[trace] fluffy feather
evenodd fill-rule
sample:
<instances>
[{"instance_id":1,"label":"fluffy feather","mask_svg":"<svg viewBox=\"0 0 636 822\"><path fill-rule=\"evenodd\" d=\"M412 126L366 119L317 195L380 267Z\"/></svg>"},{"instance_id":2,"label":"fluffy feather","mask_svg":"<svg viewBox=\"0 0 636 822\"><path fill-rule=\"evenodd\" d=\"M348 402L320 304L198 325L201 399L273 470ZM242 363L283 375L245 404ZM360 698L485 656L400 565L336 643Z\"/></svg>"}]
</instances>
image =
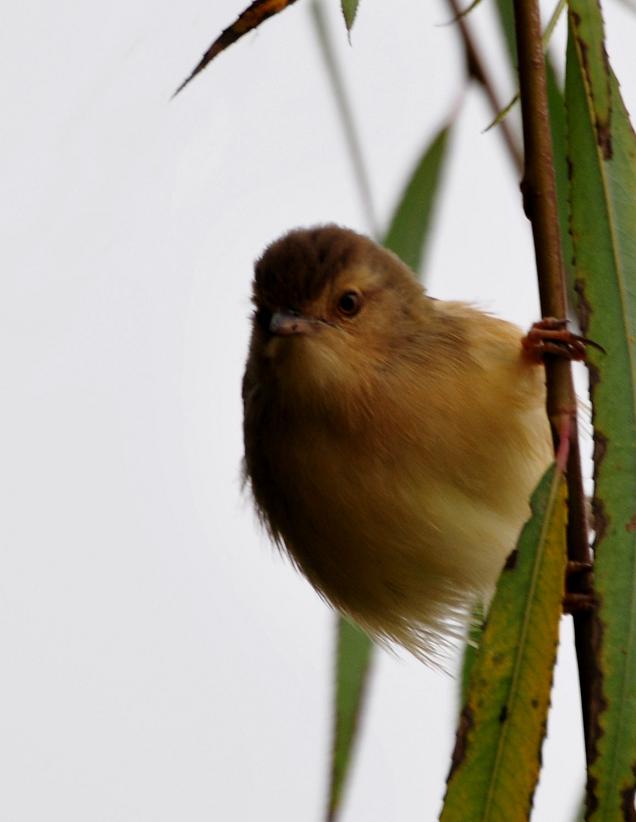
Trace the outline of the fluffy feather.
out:
<instances>
[{"instance_id":1,"label":"fluffy feather","mask_svg":"<svg viewBox=\"0 0 636 822\"><path fill-rule=\"evenodd\" d=\"M320 594L382 641L394 641L430 661L461 632L477 600L488 601L500 571L529 512L528 498L551 458L551 440L546 416L543 371L523 355L520 329L462 303L438 301L427 296L408 268L395 256L361 235L335 225L291 231L268 248L255 266L253 332L243 385L245 469L260 516L277 544L284 549ZM270 332L277 311L300 321L285 335ZM343 294L358 294L359 311L346 315L337 304Z\"/></svg>"}]
</instances>

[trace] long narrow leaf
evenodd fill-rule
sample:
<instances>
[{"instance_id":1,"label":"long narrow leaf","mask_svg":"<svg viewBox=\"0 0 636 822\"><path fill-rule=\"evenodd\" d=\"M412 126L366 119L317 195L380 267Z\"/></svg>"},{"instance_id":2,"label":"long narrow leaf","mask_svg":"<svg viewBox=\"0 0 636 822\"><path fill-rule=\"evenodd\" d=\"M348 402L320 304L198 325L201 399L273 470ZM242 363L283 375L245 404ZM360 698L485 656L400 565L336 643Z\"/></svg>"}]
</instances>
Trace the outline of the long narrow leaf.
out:
<instances>
[{"instance_id":1,"label":"long narrow leaf","mask_svg":"<svg viewBox=\"0 0 636 822\"><path fill-rule=\"evenodd\" d=\"M347 31L350 32L354 23L358 8L359 0L341 0L341 7Z\"/></svg>"},{"instance_id":2,"label":"long narrow leaf","mask_svg":"<svg viewBox=\"0 0 636 822\"><path fill-rule=\"evenodd\" d=\"M335 707L330 790L327 802L327 821L335 820L341 805L351 764L369 671L369 662L372 644L368 637L341 618L338 624L338 648L335 677ZM384 243L416 271L420 269L430 233L431 217L439 190L450 129L448 124L438 132L431 143L426 146L398 202Z\"/></svg>"},{"instance_id":3,"label":"long narrow leaf","mask_svg":"<svg viewBox=\"0 0 636 822\"><path fill-rule=\"evenodd\" d=\"M450 127L445 125L437 134L421 156L399 201L384 240L384 245L395 253L415 272L420 272L425 250L425 242L429 234L431 221L445 159Z\"/></svg>"},{"instance_id":4,"label":"long narrow leaf","mask_svg":"<svg viewBox=\"0 0 636 822\"><path fill-rule=\"evenodd\" d=\"M335 819L340 807L355 740L357 728L369 675L373 646L366 634L341 616L338 620L336 661L337 687L335 708L331 779L326 819L330 822Z\"/></svg>"},{"instance_id":5,"label":"long narrow leaf","mask_svg":"<svg viewBox=\"0 0 636 822\"><path fill-rule=\"evenodd\" d=\"M609 65L604 43L604 29L600 6L597 0L574 0L570 4L569 27L574 37L580 59L580 67L588 93L593 103L591 111L595 128L597 132L597 142L607 160L611 156L611 139L609 133L612 102Z\"/></svg>"},{"instance_id":6,"label":"long narrow leaf","mask_svg":"<svg viewBox=\"0 0 636 822\"><path fill-rule=\"evenodd\" d=\"M532 516L522 531L516 550L509 559L499 581L470 678L468 697L462 713L444 807L440 818L442 822L521 822L527 820L539 772L541 747L545 729L562 605L565 564L565 482L554 465L545 474L532 498Z\"/></svg>"},{"instance_id":7,"label":"long narrow leaf","mask_svg":"<svg viewBox=\"0 0 636 822\"><path fill-rule=\"evenodd\" d=\"M206 51L199 62L188 76L174 92L173 97L178 94L219 54L247 33L258 27L262 22L293 4L297 0L254 0L239 16L236 21L223 31L214 41Z\"/></svg>"},{"instance_id":8,"label":"long narrow leaf","mask_svg":"<svg viewBox=\"0 0 636 822\"><path fill-rule=\"evenodd\" d=\"M581 295L580 314L584 333L604 347L605 353L591 349L588 356L594 421L595 457L595 587L598 601L595 622L600 680L594 684L592 760L588 777L588 818L594 820L635 819L636 763L636 139L620 95L618 83L608 67L602 41L602 23L598 7L576 1L571 8L566 74L569 156L571 172L571 224L576 262L577 289ZM601 72L605 71L610 94L611 121L607 121L608 101L601 93L597 108L596 89L605 87ZM584 39L593 30L593 38Z\"/></svg>"},{"instance_id":9,"label":"long narrow leaf","mask_svg":"<svg viewBox=\"0 0 636 822\"><path fill-rule=\"evenodd\" d=\"M510 60L511 67L514 74L515 84L517 81L517 54L514 17L513 0L495 0L495 4L502 34L506 45Z\"/></svg>"}]
</instances>

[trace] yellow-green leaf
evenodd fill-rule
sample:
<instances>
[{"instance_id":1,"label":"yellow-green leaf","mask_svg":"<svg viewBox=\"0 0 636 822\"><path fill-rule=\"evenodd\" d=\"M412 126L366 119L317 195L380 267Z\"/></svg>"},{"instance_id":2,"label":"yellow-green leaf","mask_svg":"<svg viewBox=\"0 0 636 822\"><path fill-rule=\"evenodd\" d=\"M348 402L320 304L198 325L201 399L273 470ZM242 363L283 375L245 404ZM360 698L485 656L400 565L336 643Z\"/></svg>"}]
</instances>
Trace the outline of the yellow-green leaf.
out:
<instances>
[{"instance_id":1,"label":"yellow-green leaf","mask_svg":"<svg viewBox=\"0 0 636 822\"><path fill-rule=\"evenodd\" d=\"M460 688L461 706L465 704L468 695L468 691L473 668L476 660L479 646L483 632L485 615L483 605L479 604L473 612L466 643L464 649L461 671Z\"/></svg>"},{"instance_id":2,"label":"yellow-green leaf","mask_svg":"<svg viewBox=\"0 0 636 822\"><path fill-rule=\"evenodd\" d=\"M477 657L472 668L467 699L461 717L444 806L440 819L447 822L526 822L539 773L541 747L545 729L561 613L566 560L565 539L565 482L554 465L545 474L532 497L532 515L522 531L516 549L510 556L502 573L483 633Z\"/></svg>"},{"instance_id":3,"label":"yellow-green leaf","mask_svg":"<svg viewBox=\"0 0 636 822\"><path fill-rule=\"evenodd\" d=\"M595 586L598 606L594 622L598 652L599 681L592 684L593 749L588 778L588 819L601 821L634 819L634 793L636 789L636 192L636 140L614 76L608 67L597 29L589 43L582 35L591 28L593 19L584 19L577 0L578 16L571 12L567 58L566 87L569 162L571 178L570 205L577 285L581 297L580 314L583 331L606 351L588 350L595 442ZM610 99L601 95L597 105L596 88L606 87L600 76L606 70Z\"/></svg>"}]
</instances>

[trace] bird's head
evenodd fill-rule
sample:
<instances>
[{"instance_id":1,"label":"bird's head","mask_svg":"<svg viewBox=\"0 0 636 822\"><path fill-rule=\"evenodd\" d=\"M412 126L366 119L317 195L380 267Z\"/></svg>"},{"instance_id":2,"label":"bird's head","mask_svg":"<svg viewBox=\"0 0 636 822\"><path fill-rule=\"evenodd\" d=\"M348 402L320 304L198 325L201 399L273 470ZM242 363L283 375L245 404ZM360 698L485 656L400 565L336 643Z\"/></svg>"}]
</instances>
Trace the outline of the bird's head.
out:
<instances>
[{"instance_id":1,"label":"bird's head","mask_svg":"<svg viewBox=\"0 0 636 822\"><path fill-rule=\"evenodd\" d=\"M295 229L271 244L256 263L253 291L254 312L251 357L261 379L271 379L286 397L304 397L312 401L325 392L348 392L352 395L369 390L377 381L378 375L392 366L422 327L422 316L428 302L410 270L394 255L364 236L334 225Z\"/></svg>"}]
</instances>

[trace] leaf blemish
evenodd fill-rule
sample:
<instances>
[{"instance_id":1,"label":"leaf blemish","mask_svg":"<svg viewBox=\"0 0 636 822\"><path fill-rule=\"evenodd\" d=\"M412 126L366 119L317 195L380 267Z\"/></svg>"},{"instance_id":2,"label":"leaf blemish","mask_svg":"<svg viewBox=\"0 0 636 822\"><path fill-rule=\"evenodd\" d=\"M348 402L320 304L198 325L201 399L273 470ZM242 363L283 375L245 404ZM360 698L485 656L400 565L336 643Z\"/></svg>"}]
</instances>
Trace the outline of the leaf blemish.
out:
<instances>
[{"instance_id":1,"label":"leaf blemish","mask_svg":"<svg viewBox=\"0 0 636 822\"><path fill-rule=\"evenodd\" d=\"M597 125L597 132L598 144L602 152L603 157L605 161L611 160L613 155L612 136L609 124L599 122Z\"/></svg>"},{"instance_id":2,"label":"leaf blemish","mask_svg":"<svg viewBox=\"0 0 636 822\"><path fill-rule=\"evenodd\" d=\"M448 784L454 772L461 764L465 757L466 753L468 740L467 738L470 731L474 725L473 711L470 705L466 705L463 710L461 715L456 737L455 747L452 756L450 770L447 779Z\"/></svg>"},{"instance_id":3,"label":"leaf blemish","mask_svg":"<svg viewBox=\"0 0 636 822\"><path fill-rule=\"evenodd\" d=\"M581 278L575 278L574 289L578 297L578 313L577 311L583 334L587 333L589 326L589 319L592 312L591 306L585 295L585 281ZM575 267L575 261L573 258L573 264Z\"/></svg>"},{"instance_id":4,"label":"leaf blemish","mask_svg":"<svg viewBox=\"0 0 636 822\"><path fill-rule=\"evenodd\" d=\"M604 433L597 428L594 433L594 461L597 471L604 459L607 451L608 438ZM595 377L598 373L598 369L590 370L590 381L592 382Z\"/></svg>"},{"instance_id":5,"label":"leaf blemish","mask_svg":"<svg viewBox=\"0 0 636 822\"><path fill-rule=\"evenodd\" d=\"M594 521L595 536L594 543L595 546L600 543L607 529L608 519L603 502L600 498L595 497L592 501L592 510Z\"/></svg>"}]
</instances>

